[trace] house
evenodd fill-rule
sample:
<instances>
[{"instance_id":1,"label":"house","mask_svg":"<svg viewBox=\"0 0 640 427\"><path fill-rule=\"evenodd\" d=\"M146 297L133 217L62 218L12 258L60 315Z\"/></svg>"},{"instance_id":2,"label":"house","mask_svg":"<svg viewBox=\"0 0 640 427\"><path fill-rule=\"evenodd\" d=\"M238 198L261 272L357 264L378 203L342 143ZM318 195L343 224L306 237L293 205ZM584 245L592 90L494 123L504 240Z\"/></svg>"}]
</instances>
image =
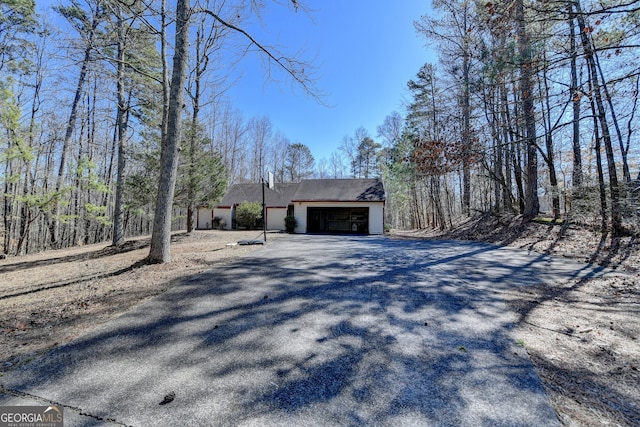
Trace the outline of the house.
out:
<instances>
[{"instance_id":1,"label":"house","mask_svg":"<svg viewBox=\"0 0 640 427\"><path fill-rule=\"evenodd\" d=\"M296 233L329 233L384 234L384 211L385 197L382 182L378 179L311 179L296 183L277 184L272 188L264 187L267 230L284 230L284 218L289 215L297 219ZM241 202L255 202L262 203L262 184L233 184L223 198L213 209L199 208L197 218L197 228L202 229L212 228L213 219L217 217L224 221L226 230L235 228L235 209Z\"/></svg>"}]
</instances>

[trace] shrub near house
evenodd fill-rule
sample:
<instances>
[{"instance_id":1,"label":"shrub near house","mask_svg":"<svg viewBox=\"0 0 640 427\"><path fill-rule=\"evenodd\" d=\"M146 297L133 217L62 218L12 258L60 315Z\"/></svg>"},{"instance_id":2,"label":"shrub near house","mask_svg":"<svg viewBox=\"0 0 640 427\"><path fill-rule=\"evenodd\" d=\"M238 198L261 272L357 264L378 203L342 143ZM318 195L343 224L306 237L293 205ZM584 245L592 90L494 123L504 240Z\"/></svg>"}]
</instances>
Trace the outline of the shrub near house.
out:
<instances>
[{"instance_id":1,"label":"shrub near house","mask_svg":"<svg viewBox=\"0 0 640 427\"><path fill-rule=\"evenodd\" d=\"M256 229L262 227L262 204L255 202L244 202L239 204L236 210L236 220L238 227L242 228L251 229Z\"/></svg>"},{"instance_id":2,"label":"shrub near house","mask_svg":"<svg viewBox=\"0 0 640 427\"><path fill-rule=\"evenodd\" d=\"M284 218L285 228L288 234L289 233L294 233L297 225L297 219L293 216L287 216Z\"/></svg>"}]
</instances>

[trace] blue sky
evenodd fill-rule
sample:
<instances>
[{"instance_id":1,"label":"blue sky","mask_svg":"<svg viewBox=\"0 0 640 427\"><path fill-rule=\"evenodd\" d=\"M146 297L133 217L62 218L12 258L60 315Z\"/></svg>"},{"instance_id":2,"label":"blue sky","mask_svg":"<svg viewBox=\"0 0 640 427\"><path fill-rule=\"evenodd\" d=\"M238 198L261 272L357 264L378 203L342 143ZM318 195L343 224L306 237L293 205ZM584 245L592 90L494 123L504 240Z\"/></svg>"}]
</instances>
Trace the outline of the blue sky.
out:
<instances>
[{"instance_id":1,"label":"blue sky","mask_svg":"<svg viewBox=\"0 0 640 427\"><path fill-rule=\"evenodd\" d=\"M326 94L323 105L282 79L282 74L278 74L279 82L265 82L265 71L256 56L249 56L241 62L242 77L229 92L232 104L248 117L269 116L274 127L282 132L293 142L300 142L309 146L316 159L327 158L339 147L345 135L352 135L358 127L364 127L375 140L377 126L393 111L403 112L403 101L407 98L406 82L413 78L424 63L436 59L425 46L425 38L415 32L413 22L429 11L429 1L417 0L384 1L380 0L309 0L305 3L312 10L310 14L294 13L287 8L270 3L263 17L262 28L253 27L252 31L267 42L279 42L286 52L296 52L303 47L308 58L313 58L317 69L317 86Z\"/></svg>"},{"instance_id":2,"label":"blue sky","mask_svg":"<svg viewBox=\"0 0 640 427\"><path fill-rule=\"evenodd\" d=\"M435 62L436 56L426 48L424 37L415 32L413 22L430 10L430 0L301 0L309 11L294 13L287 0L274 1L268 0L262 12L261 24L242 26L264 45L279 45L284 53L303 52L301 57L311 60L316 69L317 86L324 94L324 105L304 93L272 67L275 82L266 80L262 57L255 54L248 55L237 65L229 79L236 81L227 93L234 108L241 111L245 118L268 116L274 127L294 142L300 142L308 146L316 159L327 158L338 149L345 135L353 135L357 128L364 127L375 140L377 127L393 111L402 112L407 93L406 84L425 62ZM50 9L52 5L70 2L54 0L37 2L38 10L64 26L64 22Z\"/></svg>"}]
</instances>

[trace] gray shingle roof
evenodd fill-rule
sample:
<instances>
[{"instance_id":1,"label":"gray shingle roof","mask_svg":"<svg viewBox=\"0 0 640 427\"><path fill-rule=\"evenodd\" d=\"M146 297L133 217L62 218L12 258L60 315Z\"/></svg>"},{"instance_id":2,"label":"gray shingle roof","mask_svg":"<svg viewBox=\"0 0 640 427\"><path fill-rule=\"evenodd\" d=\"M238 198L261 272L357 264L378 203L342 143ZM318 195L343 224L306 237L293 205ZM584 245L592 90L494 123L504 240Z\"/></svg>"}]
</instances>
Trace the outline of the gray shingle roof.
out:
<instances>
[{"instance_id":1,"label":"gray shingle roof","mask_svg":"<svg viewBox=\"0 0 640 427\"><path fill-rule=\"evenodd\" d=\"M267 206L273 207L277 206L284 207L295 201L385 201L383 183L378 179L312 179L296 183L276 184L273 189L265 188L265 202ZM255 202L262 203L262 193L261 184L235 184L230 186L226 194L218 204L217 207L229 206L245 202Z\"/></svg>"},{"instance_id":2,"label":"gray shingle roof","mask_svg":"<svg viewBox=\"0 0 640 427\"><path fill-rule=\"evenodd\" d=\"M264 188L265 204L272 207L278 206L284 207L293 202L311 201L332 202L381 202L385 201L383 183L378 179L308 179L298 183L277 184L272 188ZM260 184L233 184L219 203L217 207L230 206L244 202L255 202L262 203L262 189Z\"/></svg>"},{"instance_id":3,"label":"gray shingle roof","mask_svg":"<svg viewBox=\"0 0 640 427\"><path fill-rule=\"evenodd\" d=\"M383 185L379 179L319 179L315 180L306 180L301 182L292 201L384 201L385 197Z\"/></svg>"},{"instance_id":4,"label":"gray shingle roof","mask_svg":"<svg viewBox=\"0 0 640 427\"><path fill-rule=\"evenodd\" d=\"M245 202L255 202L262 203L262 191L261 184L232 184L229 188L224 196L217 205L218 207L229 206ZM292 194L294 194L298 184L276 184L272 190L265 186L265 204L272 207L279 206L285 207L290 204Z\"/></svg>"}]
</instances>

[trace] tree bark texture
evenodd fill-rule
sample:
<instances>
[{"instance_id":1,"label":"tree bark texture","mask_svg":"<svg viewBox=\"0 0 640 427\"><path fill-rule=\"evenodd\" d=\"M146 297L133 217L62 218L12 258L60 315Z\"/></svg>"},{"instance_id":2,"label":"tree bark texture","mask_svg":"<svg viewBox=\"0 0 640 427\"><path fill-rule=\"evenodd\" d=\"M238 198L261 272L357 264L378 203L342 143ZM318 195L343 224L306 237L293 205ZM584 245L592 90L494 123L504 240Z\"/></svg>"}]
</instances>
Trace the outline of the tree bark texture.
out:
<instances>
[{"instance_id":1,"label":"tree bark texture","mask_svg":"<svg viewBox=\"0 0 640 427\"><path fill-rule=\"evenodd\" d=\"M116 123L118 146L117 179L116 184L113 228L112 245L117 246L123 245L125 240L124 227L124 213L123 200L126 160L126 133L127 127L126 118L127 108L125 96L125 54L125 31L122 17L118 16L117 28L118 38L117 58L118 62L117 67L117 116Z\"/></svg>"},{"instance_id":2,"label":"tree bark texture","mask_svg":"<svg viewBox=\"0 0 640 427\"><path fill-rule=\"evenodd\" d=\"M185 99L185 87L189 39L189 23L191 14L189 0L178 0L176 8L176 26L175 45L167 122L167 133L162 142L160 161L160 174L149 257L149 262L162 263L171 261L170 243L172 218L171 217L177 172L182 121L181 115Z\"/></svg>"},{"instance_id":3,"label":"tree bark texture","mask_svg":"<svg viewBox=\"0 0 640 427\"><path fill-rule=\"evenodd\" d=\"M611 201L611 231L614 236L618 236L624 234L621 210L619 185L611 137L609 127L607 121L603 98L599 81L597 68L595 58L595 54L587 29L579 1L575 5L577 14L576 15L580 28L584 30L580 31L585 58L589 71L593 99L597 110L594 112L597 116L599 122L607 160L607 166L609 177L609 186Z\"/></svg>"},{"instance_id":4,"label":"tree bark texture","mask_svg":"<svg viewBox=\"0 0 640 427\"><path fill-rule=\"evenodd\" d=\"M531 55L531 48L528 35L526 29L523 0L517 0L515 7L517 32L518 38L518 46L520 57L520 87L522 107L522 114L524 119L525 131L526 158L525 175L525 191L524 210L523 214L525 218L533 218L539 213L538 184L538 173L536 139L536 131L533 90L533 65Z\"/></svg>"},{"instance_id":5,"label":"tree bark texture","mask_svg":"<svg viewBox=\"0 0 640 427\"><path fill-rule=\"evenodd\" d=\"M580 113L581 95L579 91L577 75L577 51L575 29L575 17L573 11L573 6L570 5L569 23L570 31L570 47L571 89L570 93L573 109L572 132L573 164L572 177L574 191L579 190L583 183L582 160L580 140Z\"/></svg>"}]
</instances>

